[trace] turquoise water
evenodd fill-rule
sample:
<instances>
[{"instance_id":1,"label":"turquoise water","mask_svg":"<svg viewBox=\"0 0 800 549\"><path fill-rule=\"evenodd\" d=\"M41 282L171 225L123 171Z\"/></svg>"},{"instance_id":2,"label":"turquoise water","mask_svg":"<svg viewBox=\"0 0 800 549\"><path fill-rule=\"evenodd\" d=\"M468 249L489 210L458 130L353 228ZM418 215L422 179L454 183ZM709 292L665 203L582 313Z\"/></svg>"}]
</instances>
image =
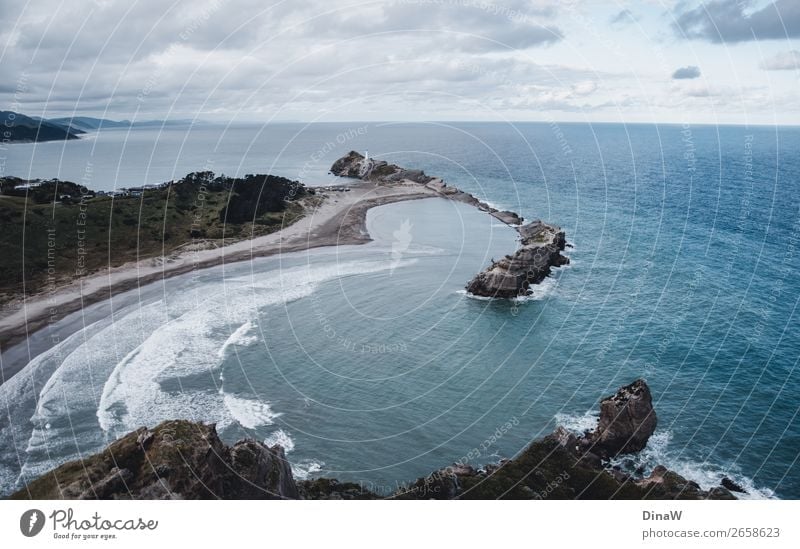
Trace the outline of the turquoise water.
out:
<instances>
[{"instance_id":1,"label":"turquoise water","mask_svg":"<svg viewBox=\"0 0 800 549\"><path fill-rule=\"evenodd\" d=\"M52 327L63 342L37 357L29 357L26 346L4 352L4 368L26 367L0 388L6 417L0 418L1 492L7 492L22 478L98 448L125 431L175 416L214 422L229 442L246 435L286 445L297 475L331 475L362 483L380 493L470 454L477 465L513 455L558 422L576 429L591 424L598 400L636 377L646 377L656 398L659 430L634 464L647 469L662 462L708 487L725 475L737 479L756 496L800 497L800 427L797 419L799 327L795 317L800 277L796 245L800 233L800 129L565 124L283 125L271 128L136 130L136 148L117 131L95 137L95 148L105 152L91 155L90 141L13 149L6 172L27 176L20 166L57 171L62 179L79 179L88 162L96 189L164 180L204 166L230 174L269 171L315 183L328 183L325 171L334 159L353 147L404 165L426 169L498 206L545 219L567 230L572 262L521 303L479 300L461 294L464 283L491 259L514 249L514 232L470 208L435 199L372 209L367 225L376 242L363 246L261 259L185 276L97 305ZM32 339L32 355L51 345L44 335ZM509 420L515 426L498 440L491 435Z\"/></svg>"}]
</instances>

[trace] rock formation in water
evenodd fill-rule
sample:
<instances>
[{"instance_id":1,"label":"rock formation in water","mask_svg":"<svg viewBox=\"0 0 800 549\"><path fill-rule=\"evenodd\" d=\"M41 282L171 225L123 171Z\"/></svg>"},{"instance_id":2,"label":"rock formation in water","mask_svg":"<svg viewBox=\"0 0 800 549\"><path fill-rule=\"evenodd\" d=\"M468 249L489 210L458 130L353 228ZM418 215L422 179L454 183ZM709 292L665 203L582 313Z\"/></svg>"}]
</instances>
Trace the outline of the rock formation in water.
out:
<instances>
[{"instance_id":1,"label":"rock formation in water","mask_svg":"<svg viewBox=\"0 0 800 549\"><path fill-rule=\"evenodd\" d=\"M504 223L515 226L522 224L523 218L511 211L501 211L478 199L473 195L447 184L440 178L428 176L421 170L409 170L381 160L369 159L355 151L350 151L347 155L335 161L330 170L334 175L359 179L382 185L400 184L409 182L423 185L435 191L445 198L469 204L488 213Z\"/></svg>"},{"instance_id":2,"label":"rock formation in water","mask_svg":"<svg viewBox=\"0 0 800 549\"><path fill-rule=\"evenodd\" d=\"M523 218L514 212L498 210L472 195L445 183L442 179L428 176L420 170L409 170L387 162L366 158L354 150L332 164L331 171L334 175L359 179L380 185L403 184L420 184L439 193L442 197L468 204L488 213L497 219L515 228L520 235L521 247L513 254L493 262L489 267L474 277L466 286L467 291L473 295L485 297L513 298L526 295L530 286L539 283L550 274L551 268L568 264L570 260L561 254L566 245L565 234L560 228L538 221L523 225Z\"/></svg>"},{"instance_id":3,"label":"rock formation in water","mask_svg":"<svg viewBox=\"0 0 800 549\"><path fill-rule=\"evenodd\" d=\"M422 184L426 184L435 178L426 175L422 170L409 170L382 160L368 159L356 151L350 151L347 155L335 161L330 170L334 175L384 183L400 182L406 180Z\"/></svg>"},{"instance_id":4,"label":"rock formation in water","mask_svg":"<svg viewBox=\"0 0 800 549\"><path fill-rule=\"evenodd\" d=\"M638 380L602 401L600 419L596 429L579 437L560 427L553 433L532 443L515 458L477 468L465 463L457 463L412 482L389 494L378 494L363 485L326 478L296 482L281 446L268 447L254 440L243 440L229 447L220 441L214 426L182 421L167 421L151 430L142 428L114 442L101 453L63 465L35 480L11 497L17 499L167 499L376 499L387 497L398 499L705 499L734 499L729 490L720 486L705 492L695 483L659 465L647 478L636 478L610 466L606 458L641 450L655 429L656 419L649 388L644 381Z\"/></svg>"},{"instance_id":5,"label":"rock formation in water","mask_svg":"<svg viewBox=\"0 0 800 549\"><path fill-rule=\"evenodd\" d=\"M600 401L600 417L597 429L583 441L587 451L591 451L605 458L614 457L620 454L638 452L644 449L657 424L657 417L652 405L652 399L649 387L643 380L638 380L631 384L620 388L616 394Z\"/></svg>"},{"instance_id":6,"label":"rock formation in water","mask_svg":"<svg viewBox=\"0 0 800 549\"><path fill-rule=\"evenodd\" d=\"M550 274L551 268L568 264L570 260L561 254L566 245L565 233L559 228L537 220L518 228L521 246L516 252L492 263L489 267L475 276L466 286L467 291L473 295L487 297L512 298L526 295L531 285L538 284Z\"/></svg>"}]
</instances>

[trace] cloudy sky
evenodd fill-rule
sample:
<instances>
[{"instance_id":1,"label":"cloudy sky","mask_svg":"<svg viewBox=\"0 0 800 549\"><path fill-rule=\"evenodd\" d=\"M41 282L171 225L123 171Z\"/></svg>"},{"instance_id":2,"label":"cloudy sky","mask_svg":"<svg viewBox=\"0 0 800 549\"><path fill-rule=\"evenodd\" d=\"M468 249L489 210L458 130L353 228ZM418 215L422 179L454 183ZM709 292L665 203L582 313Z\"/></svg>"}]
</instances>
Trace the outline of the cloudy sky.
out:
<instances>
[{"instance_id":1,"label":"cloudy sky","mask_svg":"<svg viewBox=\"0 0 800 549\"><path fill-rule=\"evenodd\" d=\"M388 0L372 1L328 0L29 0L5 0L0 3L1 108L42 116L98 115L116 119L193 118L224 121L313 120L535 120L781 124L800 124L800 0L647 0L627 1L559 0Z\"/></svg>"}]
</instances>

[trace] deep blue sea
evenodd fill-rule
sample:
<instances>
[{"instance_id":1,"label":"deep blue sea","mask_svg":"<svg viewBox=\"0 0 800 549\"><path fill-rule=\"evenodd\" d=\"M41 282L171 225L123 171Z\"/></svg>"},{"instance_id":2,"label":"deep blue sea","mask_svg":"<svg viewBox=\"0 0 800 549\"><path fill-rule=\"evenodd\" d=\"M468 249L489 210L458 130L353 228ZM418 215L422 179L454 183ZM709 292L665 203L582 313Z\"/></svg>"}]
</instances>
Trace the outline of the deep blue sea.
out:
<instances>
[{"instance_id":1,"label":"deep blue sea","mask_svg":"<svg viewBox=\"0 0 800 549\"><path fill-rule=\"evenodd\" d=\"M352 149L439 176L497 206L561 225L567 232L571 262L521 302L476 300L462 293L465 282L492 259L515 249L514 232L470 207L434 199L371 209L367 226L376 241L364 246L316 250L218 267L149 286L69 317L0 357L6 370L24 368L0 387L0 494L65 460L96 451L124 432L174 417L215 422L227 442L246 436L283 444L298 476L335 476L387 494L399 485L471 454L477 466L511 456L561 423L575 430L592 426L598 401L639 376L652 387L659 426L645 451L623 466L651 468L660 463L710 488L727 475L744 485L753 497L800 498L800 372L800 327L796 311L800 290L800 128L558 124L442 124L343 124L175 127L104 131L79 141L12 146L5 154L4 175L69 178L99 190L161 182L204 168L231 175L270 172L320 186L335 181L326 171L334 160ZM510 420L514 427L498 439L493 433Z\"/></svg>"}]
</instances>

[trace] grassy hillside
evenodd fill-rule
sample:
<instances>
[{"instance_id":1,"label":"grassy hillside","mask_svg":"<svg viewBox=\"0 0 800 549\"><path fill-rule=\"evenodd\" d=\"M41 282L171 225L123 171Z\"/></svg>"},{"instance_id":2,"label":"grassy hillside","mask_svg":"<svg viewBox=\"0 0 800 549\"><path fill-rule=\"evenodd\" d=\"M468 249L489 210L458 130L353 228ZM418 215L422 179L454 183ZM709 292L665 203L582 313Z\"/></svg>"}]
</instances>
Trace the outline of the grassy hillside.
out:
<instances>
[{"instance_id":1,"label":"grassy hillside","mask_svg":"<svg viewBox=\"0 0 800 549\"><path fill-rule=\"evenodd\" d=\"M241 178L216 177L210 172L188 174L183 180L158 187L131 191L131 196L96 196L89 190L73 183L54 180L32 183L14 178L0 178L0 223L4 229L0 238L0 302L5 302L22 292L32 295L104 268L118 266L129 261L166 255L189 243L211 246L273 232L301 218L306 204L315 199L313 189L307 189L302 184L280 177L260 175Z\"/></svg>"}]
</instances>

